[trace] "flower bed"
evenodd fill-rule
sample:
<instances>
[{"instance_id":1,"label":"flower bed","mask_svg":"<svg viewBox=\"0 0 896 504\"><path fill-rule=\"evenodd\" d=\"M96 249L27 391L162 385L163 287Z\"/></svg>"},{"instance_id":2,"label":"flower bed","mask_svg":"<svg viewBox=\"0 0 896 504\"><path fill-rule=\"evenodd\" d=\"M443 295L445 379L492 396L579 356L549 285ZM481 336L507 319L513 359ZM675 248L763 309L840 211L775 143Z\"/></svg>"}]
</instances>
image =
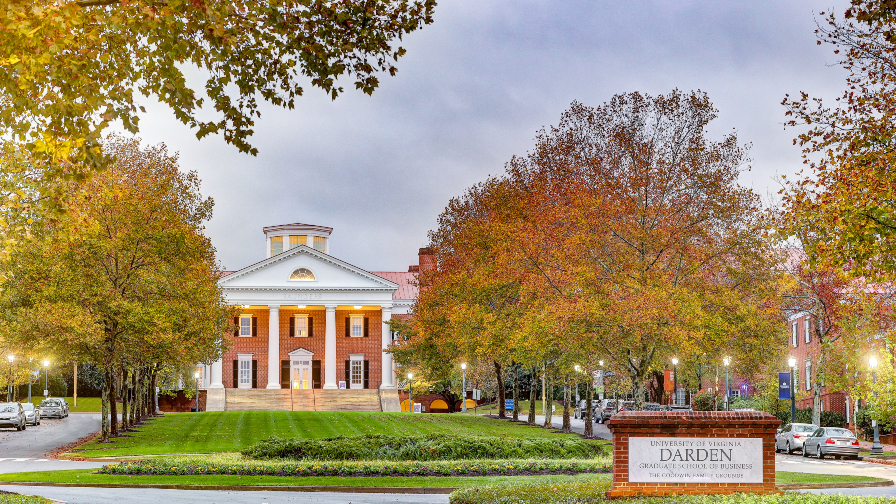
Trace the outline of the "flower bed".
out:
<instances>
[{"instance_id":1,"label":"flower bed","mask_svg":"<svg viewBox=\"0 0 896 504\"><path fill-rule=\"evenodd\" d=\"M241 451L244 456L261 459L324 460L362 460L423 461L446 460L488 459L585 459L609 455L610 445L608 441L563 438L551 439L528 439L485 436L440 436L417 437L377 435L366 435L353 437L342 436L323 439L287 439L272 437Z\"/></svg>"},{"instance_id":2,"label":"flower bed","mask_svg":"<svg viewBox=\"0 0 896 504\"><path fill-rule=\"evenodd\" d=\"M112 464L105 466L98 471L102 474L119 475L205 475L302 476L463 476L609 473L611 469L609 458L582 460L545 460L541 459L430 461L266 461L253 460L234 455L226 456L194 457L179 457Z\"/></svg>"}]
</instances>

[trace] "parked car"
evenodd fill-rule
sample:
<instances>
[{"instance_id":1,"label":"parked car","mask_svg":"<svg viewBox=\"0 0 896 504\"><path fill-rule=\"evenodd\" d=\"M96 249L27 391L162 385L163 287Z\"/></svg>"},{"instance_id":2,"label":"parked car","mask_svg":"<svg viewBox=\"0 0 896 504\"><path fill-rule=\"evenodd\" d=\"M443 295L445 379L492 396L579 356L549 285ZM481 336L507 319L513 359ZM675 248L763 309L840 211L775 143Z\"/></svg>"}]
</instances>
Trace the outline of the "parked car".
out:
<instances>
[{"instance_id":1,"label":"parked car","mask_svg":"<svg viewBox=\"0 0 896 504\"><path fill-rule=\"evenodd\" d=\"M670 407L670 411L692 411L692 406L690 405L671 405Z\"/></svg>"},{"instance_id":2,"label":"parked car","mask_svg":"<svg viewBox=\"0 0 896 504\"><path fill-rule=\"evenodd\" d=\"M786 424L776 435L775 442L775 447L776 451L781 451L790 454L797 450L802 450L805 441L819 426L813 424L799 423Z\"/></svg>"},{"instance_id":3,"label":"parked car","mask_svg":"<svg viewBox=\"0 0 896 504\"><path fill-rule=\"evenodd\" d=\"M18 431L26 430L26 416L21 404L17 402L14 403L10 402L8 403L0 403L0 426L14 427Z\"/></svg>"},{"instance_id":4,"label":"parked car","mask_svg":"<svg viewBox=\"0 0 896 504\"><path fill-rule=\"evenodd\" d=\"M579 419L583 419L586 417L587 409L587 401L583 399L576 405L574 412L574 418ZM598 401L592 399L592 416L597 409Z\"/></svg>"},{"instance_id":5,"label":"parked car","mask_svg":"<svg viewBox=\"0 0 896 504\"><path fill-rule=\"evenodd\" d=\"M26 423L36 426L41 424L41 414L40 409L36 407L33 403L27 402L22 404L23 409L25 413L26 419Z\"/></svg>"},{"instance_id":6,"label":"parked car","mask_svg":"<svg viewBox=\"0 0 896 504\"><path fill-rule=\"evenodd\" d=\"M603 399L600 403L597 410L595 414L595 421L599 423L604 423L612 417L615 412L616 404L616 400L612 399Z\"/></svg>"},{"instance_id":7,"label":"parked car","mask_svg":"<svg viewBox=\"0 0 896 504\"><path fill-rule=\"evenodd\" d=\"M859 442L851 431L843 428L829 427L817 428L804 442L802 453L803 457L814 455L819 459L823 459L825 455L832 455L838 459L842 457L857 459L859 452Z\"/></svg>"},{"instance_id":8,"label":"parked car","mask_svg":"<svg viewBox=\"0 0 896 504\"><path fill-rule=\"evenodd\" d=\"M68 404L63 399L57 398L45 398L40 404L41 416L47 418L51 417L60 418L66 418L69 414Z\"/></svg>"},{"instance_id":9,"label":"parked car","mask_svg":"<svg viewBox=\"0 0 896 504\"><path fill-rule=\"evenodd\" d=\"M645 411L665 411L669 408L667 406L659 404L660 403L645 403L644 408Z\"/></svg>"}]
</instances>

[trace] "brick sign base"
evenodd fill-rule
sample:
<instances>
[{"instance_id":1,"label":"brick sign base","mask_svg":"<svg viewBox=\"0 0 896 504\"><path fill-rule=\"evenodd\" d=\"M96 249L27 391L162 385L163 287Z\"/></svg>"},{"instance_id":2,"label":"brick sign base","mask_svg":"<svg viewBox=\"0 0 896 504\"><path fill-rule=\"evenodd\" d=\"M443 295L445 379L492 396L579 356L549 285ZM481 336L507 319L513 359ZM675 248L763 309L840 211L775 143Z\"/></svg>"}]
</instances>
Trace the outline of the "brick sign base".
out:
<instances>
[{"instance_id":1,"label":"brick sign base","mask_svg":"<svg viewBox=\"0 0 896 504\"><path fill-rule=\"evenodd\" d=\"M780 421L766 412L695 412L689 411L655 412L640 411L636 412L622 412L614 416L607 424L613 435L613 485L607 493L608 498L650 495L686 494L779 493L775 485L775 434Z\"/></svg>"}]
</instances>

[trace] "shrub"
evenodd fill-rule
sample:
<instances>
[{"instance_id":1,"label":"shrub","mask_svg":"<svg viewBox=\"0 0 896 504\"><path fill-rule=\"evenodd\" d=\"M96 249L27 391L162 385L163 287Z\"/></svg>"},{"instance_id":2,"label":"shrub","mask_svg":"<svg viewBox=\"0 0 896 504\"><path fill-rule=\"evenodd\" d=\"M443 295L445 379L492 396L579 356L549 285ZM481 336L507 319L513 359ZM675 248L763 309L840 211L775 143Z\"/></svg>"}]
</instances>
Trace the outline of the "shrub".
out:
<instances>
[{"instance_id":1,"label":"shrub","mask_svg":"<svg viewBox=\"0 0 896 504\"><path fill-rule=\"evenodd\" d=\"M449 502L453 504L592 504L596 503L607 504L626 501L610 501L603 495L610 487L608 479L593 480L562 484L542 483L521 483L459 489L451 494ZM763 495L745 494L701 496L695 495L681 495L641 499L628 499L633 504L776 504L892 504L892 499L884 498L872 498L838 495L785 493L778 495Z\"/></svg>"},{"instance_id":2,"label":"shrub","mask_svg":"<svg viewBox=\"0 0 896 504\"><path fill-rule=\"evenodd\" d=\"M448 436L406 437L379 435L365 435L356 437L342 436L324 439L287 439L272 437L245 449L241 453L248 457L264 459L321 460L443 460L543 458L548 459L584 459L597 457L610 452L610 445L607 441L563 438L553 439L531 439L476 436Z\"/></svg>"},{"instance_id":3,"label":"shrub","mask_svg":"<svg viewBox=\"0 0 896 504\"><path fill-rule=\"evenodd\" d=\"M872 411L869 407L860 408L857 413L856 424L858 428L862 433L865 438L869 439L873 438ZM890 434L893 430L893 424L885 420L879 420L879 435Z\"/></svg>"},{"instance_id":4,"label":"shrub","mask_svg":"<svg viewBox=\"0 0 896 504\"><path fill-rule=\"evenodd\" d=\"M54 501L52 501L43 497L23 495L8 493L0 493L0 504L53 504Z\"/></svg>"},{"instance_id":5,"label":"shrub","mask_svg":"<svg viewBox=\"0 0 896 504\"><path fill-rule=\"evenodd\" d=\"M714 392L710 392L707 390L703 390L692 396L692 408L696 411L715 411L718 404L723 404L718 393Z\"/></svg>"}]
</instances>

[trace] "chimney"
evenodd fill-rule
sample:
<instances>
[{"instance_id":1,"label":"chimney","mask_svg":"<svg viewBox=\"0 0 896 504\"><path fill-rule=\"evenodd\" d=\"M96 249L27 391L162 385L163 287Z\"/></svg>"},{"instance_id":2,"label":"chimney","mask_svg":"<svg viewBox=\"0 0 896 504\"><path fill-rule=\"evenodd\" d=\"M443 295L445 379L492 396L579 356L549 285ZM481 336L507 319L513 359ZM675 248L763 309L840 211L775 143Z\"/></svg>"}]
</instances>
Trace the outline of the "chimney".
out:
<instances>
[{"instance_id":1,"label":"chimney","mask_svg":"<svg viewBox=\"0 0 896 504\"><path fill-rule=\"evenodd\" d=\"M435 257L432 249L428 248L420 248L418 253L419 261L419 271L423 272L428 271L435 269Z\"/></svg>"},{"instance_id":2,"label":"chimney","mask_svg":"<svg viewBox=\"0 0 896 504\"><path fill-rule=\"evenodd\" d=\"M419 266L417 265L413 265L409 266L408 272L413 273L418 273L419 271Z\"/></svg>"}]
</instances>

